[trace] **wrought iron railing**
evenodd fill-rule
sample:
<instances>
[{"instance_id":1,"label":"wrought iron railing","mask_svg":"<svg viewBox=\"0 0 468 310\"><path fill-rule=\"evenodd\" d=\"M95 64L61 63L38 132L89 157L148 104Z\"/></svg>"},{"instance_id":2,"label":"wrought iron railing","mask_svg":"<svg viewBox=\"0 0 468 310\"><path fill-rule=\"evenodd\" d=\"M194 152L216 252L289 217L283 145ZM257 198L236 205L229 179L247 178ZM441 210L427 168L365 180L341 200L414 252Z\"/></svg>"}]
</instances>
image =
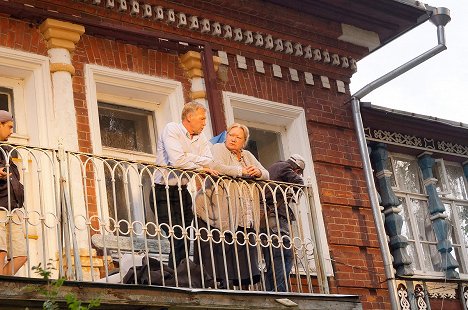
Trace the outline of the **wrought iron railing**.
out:
<instances>
[{"instance_id":1,"label":"wrought iron railing","mask_svg":"<svg viewBox=\"0 0 468 310\"><path fill-rule=\"evenodd\" d=\"M33 278L32 266L54 266L54 276L79 281L90 281L114 283L136 283L153 285L241 290L259 290L305 292L323 292L327 285L321 253L316 246L316 219L311 188L307 186L249 179L235 179L225 176L213 176L194 171L184 171L142 162L137 162L55 149L38 148L3 144L0 150L1 158L5 160L5 172L10 173L10 159L18 166L25 191L24 208L15 208L9 193L9 205L0 207L4 214L0 221L10 233L14 224L23 226L26 244L27 262L17 275ZM153 182L161 175L165 181L171 178L174 186L157 185ZM8 257L15 256L11 234L7 241L12 249ZM167 208L167 216L163 219L161 208ZM318 280L319 290L311 283ZM10 189L11 183L6 178L6 186ZM173 217L177 213L183 221ZM170 267L168 261L176 262ZM283 286L281 278L287 279Z\"/></svg>"}]
</instances>

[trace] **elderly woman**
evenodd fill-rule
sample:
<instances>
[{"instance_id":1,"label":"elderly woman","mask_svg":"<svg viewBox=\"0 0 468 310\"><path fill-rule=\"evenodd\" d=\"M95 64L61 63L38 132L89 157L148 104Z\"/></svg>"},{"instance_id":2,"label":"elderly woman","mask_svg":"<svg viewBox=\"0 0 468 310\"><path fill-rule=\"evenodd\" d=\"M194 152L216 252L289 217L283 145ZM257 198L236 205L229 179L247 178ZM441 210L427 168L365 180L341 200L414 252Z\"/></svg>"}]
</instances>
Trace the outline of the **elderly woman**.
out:
<instances>
[{"instance_id":1,"label":"elderly woman","mask_svg":"<svg viewBox=\"0 0 468 310\"><path fill-rule=\"evenodd\" d=\"M205 188L200 191L196 198L195 208L196 218L195 224L201 233L201 239L195 249L194 257L196 262L201 264L205 269L219 284L221 288L228 288L232 285L245 287L260 281L260 274L258 263L257 247L253 246L256 242L253 233L259 230L260 214L260 208L259 193L254 184L245 180L253 178L264 180L269 178L268 172L255 157L252 153L244 149L247 144L249 136L249 130L245 125L234 123L227 130L226 142L213 145L212 152L214 163L213 167L222 174L232 177L245 178L235 180L223 177L206 183ZM212 237L208 238L208 231L212 231ZM223 243L220 233L225 238ZM233 238L235 234L237 241Z\"/></svg>"}]
</instances>

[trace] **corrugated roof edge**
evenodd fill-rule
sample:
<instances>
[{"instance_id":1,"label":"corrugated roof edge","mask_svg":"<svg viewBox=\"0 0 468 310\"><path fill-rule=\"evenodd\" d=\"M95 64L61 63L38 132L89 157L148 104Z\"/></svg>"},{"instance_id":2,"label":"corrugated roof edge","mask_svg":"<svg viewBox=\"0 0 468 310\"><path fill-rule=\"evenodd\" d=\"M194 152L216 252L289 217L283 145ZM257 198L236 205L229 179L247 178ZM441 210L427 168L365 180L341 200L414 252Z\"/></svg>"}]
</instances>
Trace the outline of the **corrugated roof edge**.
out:
<instances>
[{"instance_id":1,"label":"corrugated roof edge","mask_svg":"<svg viewBox=\"0 0 468 310\"><path fill-rule=\"evenodd\" d=\"M454 121L426 115L411 112L400 110L374 105L370 103L366 102L365 104L363 101L363 107L382 111L388 112L405 116L408 116L417 118L433 122L435 122L448 125L459 128L466 129L468 130L468 124L461 122Z\"/></svg>"}]
</instances>

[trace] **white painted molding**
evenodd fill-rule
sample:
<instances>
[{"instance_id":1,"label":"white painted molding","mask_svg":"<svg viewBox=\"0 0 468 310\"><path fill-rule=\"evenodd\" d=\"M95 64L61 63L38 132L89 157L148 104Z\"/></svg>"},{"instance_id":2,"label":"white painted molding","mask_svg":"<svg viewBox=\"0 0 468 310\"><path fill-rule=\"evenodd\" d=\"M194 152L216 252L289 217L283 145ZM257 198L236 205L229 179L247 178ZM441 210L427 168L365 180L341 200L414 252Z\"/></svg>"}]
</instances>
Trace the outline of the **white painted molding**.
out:
<instances>
[{"instance_id":1,"label":"white painted molding","mask_svg":"<svg viewBox=\"0 0 468 310\"><path fill-rule=\"evenodd\" d=\"M227 125L237 120L257 123L261 122L270 127L284 128L282 136L283 152L285 158L294 153L298 153L304 156L306 164L306 168L304 172L304 180L309 179L312 187L313 195L317 214L322 215L322 209L320 201L318 185L315 172L306 123L305 112L303 108L286 104L275 102L241 94L229 92L223 92L223 101ZM319 229L326 261L326 271L328 275L333 275L333 270L331 264L328 245L323 218L319 216Z\"/></svg>"}]
</instances>

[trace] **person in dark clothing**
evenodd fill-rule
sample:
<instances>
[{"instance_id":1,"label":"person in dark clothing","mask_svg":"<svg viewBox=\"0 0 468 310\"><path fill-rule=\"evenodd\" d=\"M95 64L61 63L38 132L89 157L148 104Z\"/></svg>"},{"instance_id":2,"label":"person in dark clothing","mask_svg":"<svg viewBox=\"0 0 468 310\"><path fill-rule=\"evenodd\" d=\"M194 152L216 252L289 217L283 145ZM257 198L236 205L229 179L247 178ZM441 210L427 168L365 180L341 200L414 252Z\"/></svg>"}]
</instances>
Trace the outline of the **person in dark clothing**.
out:
<instances>
[{"instance_id":1,"label":"person in dark clothing","mask_svg":"<svg viewBox=\"0 0 468 310\"><path fill-rule=\"evenodd\" d=\"M291 222L295 220L295 215L288 205L295 194L295 189L292 185L282 184L276 191L274 195L272 190L266 193L267 217L267 234L274 235L278 238L290 235L290 228ZM265 278L266 290L271 291L275 291L275 282L277 291L284 292L288 291L288 281L293 262L294 256L293 249L288 238L283 238L283 246L278 248L278 240L272 240L275 246L264 248L264 255L267 266L266 276ZM279 161L275 163L268 169L270 180L303 185L304 183L302 176L305 165L303 157L297 154L294 154L285 161Z\"/></svg>"},{"instance_id":2,"label":"person in dark clothing","mask_svg":"<svg viewBox=\"0 0 468 310\"><path fill-rule=\"evenodd\" d=\"M0 153L0 275L13 275L27 262L26 243L23 228L23 220L24 210L22 209L24 201L24 190L23 186L20 182L20 174L18 168L11 159L7 161L8 155L8 150L6 146L2 146ZM13 132L13 118L11 113L0 109L0 143L7 141ZM5 166L9 163L9 169Z\"/></svg>"}]
</instances>

